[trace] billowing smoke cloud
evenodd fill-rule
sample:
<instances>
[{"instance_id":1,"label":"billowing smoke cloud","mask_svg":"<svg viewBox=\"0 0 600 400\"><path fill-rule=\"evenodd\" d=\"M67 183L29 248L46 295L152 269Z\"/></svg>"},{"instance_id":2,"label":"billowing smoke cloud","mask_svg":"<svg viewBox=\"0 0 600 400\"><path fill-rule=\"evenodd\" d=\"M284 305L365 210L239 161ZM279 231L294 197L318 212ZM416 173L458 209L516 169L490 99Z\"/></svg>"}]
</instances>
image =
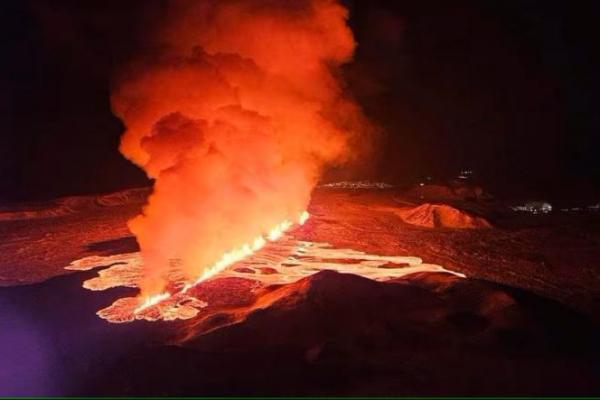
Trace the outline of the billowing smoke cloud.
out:
<instances>
[{"instance_id":1,"label":"billowing smoke cloud","mask_svg":"<svg viewBox=\"0 0 600 400\"><path fill-rule=\"evenodd\" d=\"M286 219L294 221L309 203L310 195L325 166L342 164L353 158L371 129L357 105L346 94L337 69L351 59L355 46L352 34L346 23L348 11L334 0L282 1L278 0L170 2L166 10L165 25L151 33L152 55L144 54L128 67L113 91L112 102L114 111L127 126L121 144L121 152L155 180L153 193L141 215L130 221L130 228L139 242L145 265L145 277L141 285L143 293L151 294L164 289L167 270L175 259L187 278L193 279L228 251L244 244Z\"/></svg>"}]
</instances>

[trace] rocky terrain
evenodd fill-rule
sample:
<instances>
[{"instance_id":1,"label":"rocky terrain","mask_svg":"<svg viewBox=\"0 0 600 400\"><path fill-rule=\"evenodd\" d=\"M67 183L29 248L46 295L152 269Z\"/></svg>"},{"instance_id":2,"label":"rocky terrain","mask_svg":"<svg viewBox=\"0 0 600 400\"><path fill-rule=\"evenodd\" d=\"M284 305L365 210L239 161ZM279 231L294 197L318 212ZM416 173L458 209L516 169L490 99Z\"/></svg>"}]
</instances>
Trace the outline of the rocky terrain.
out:
<instances>
[{"instance_id":1,"label":"rocky terrain","mask_svg":"<svg viewBox=\"0 0 600 400\"><path fill-rule=\"evenodd\" d=\"M120 298L137 294L134 287L115 287L93 292L82 288L83 283L97 278L99 273L124 256L135 253L138 247L126 228L126 220L138 212L148 191L136 190L101 196L63 199L51 203L7 206L0 211L0 312L5 317L0 335L0 351L4 354L0 376L0 394L173 395L501 395L599 394L598 333L600 275L597 271L600 254L600 219L594 215L518 215L496 200L461 195L449 190L443 202L424 189L417 195L391 187L361 188L326 187L315 190L310 208L311 220L291 233L294 240L385 257L417 257L426 265L438 265L441 269L401 271L417 262L379 264L352 271L350 261L328 259L334 267L317 258L310 261L325 264L284 283L285 266L252 265L232 270L198 286L193 295L204 302L199 312L186 320L110 324L94 314ZM64 269L85 258L91 268Z\"/></svg>"}]
</instances>

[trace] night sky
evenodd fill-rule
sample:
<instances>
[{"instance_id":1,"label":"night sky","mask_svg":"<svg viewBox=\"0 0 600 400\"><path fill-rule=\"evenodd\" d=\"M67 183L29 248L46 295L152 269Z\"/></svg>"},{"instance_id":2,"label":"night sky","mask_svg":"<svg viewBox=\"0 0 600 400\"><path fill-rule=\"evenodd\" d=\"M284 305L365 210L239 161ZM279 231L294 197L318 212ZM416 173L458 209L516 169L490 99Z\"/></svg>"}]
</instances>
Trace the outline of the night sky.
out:
<instances>
[{"instance_id":1,"label":"night sky","mask_svg":"<svg viewBox=\"0 0 600 400\"><path fill-rule=\"evenodd\" d=\"M348 0L352 26L358 45L354 63L344 68L349 88L375 122L385 129L374 177L400 183L412 182L426 175L449 178L463 168L473 168L484 185L498 195L541 196L551 198L592 198L600 194L600 163L598 156L600 121L596 108L600 90L595 38L600 32L596 1L462 1L396 1ZM114 1L17 0L0 2L3 47L0 75L0 109L3 125L0 136L0 201L47 198L62 195L102 192L149 184L143 173L122 157L116 148L124 126L110 112L109 95L113 74L142 44L138 28L159 22L163 4L158 1Z\"/></svg>"}]
</instances>

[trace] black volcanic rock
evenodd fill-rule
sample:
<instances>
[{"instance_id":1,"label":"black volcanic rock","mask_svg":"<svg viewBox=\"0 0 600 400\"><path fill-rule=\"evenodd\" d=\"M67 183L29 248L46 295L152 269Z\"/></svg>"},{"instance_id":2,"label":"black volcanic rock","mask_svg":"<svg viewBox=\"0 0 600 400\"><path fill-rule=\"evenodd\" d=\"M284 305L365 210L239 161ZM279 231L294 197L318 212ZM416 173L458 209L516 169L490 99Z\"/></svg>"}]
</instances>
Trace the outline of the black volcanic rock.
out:
<instances>
[{"instance_id":1,"label":"black volcanic rock","mask_svg":"<svg viewBox=\"0 0 600 400\"><path fill-rule=\"evenodd\" d=\"M156 393L172 395L450 395L512 394L527 395L585 394L598 393L595 336L599 331L580 317L551 302L488 283L463 279L444 273L420 273L387 282L376 282L355 275L324 271L292 284L276 287L258 297L255 303L244 310L235 307L238 319L221 321L221 327L206 333L194 330L206 325L188 324L183 327L186 339L175 348L135 351L116 365L113 371L98 381L102 394L125 395Z\"/></svg>"}]
</instances>

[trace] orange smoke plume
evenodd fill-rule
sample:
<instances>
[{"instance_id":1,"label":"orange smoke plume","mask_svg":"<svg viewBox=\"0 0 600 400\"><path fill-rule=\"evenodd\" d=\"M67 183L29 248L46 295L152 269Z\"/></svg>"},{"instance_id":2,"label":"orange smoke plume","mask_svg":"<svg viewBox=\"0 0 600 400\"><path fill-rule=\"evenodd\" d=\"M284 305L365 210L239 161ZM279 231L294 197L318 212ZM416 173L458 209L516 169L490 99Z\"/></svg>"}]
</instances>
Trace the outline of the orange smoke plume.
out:
<instances>
[{"instance_id":1,"label":"orange smoke plume","mask_svg":"<svg viewBox=\"0 0 600 400\"><path fill-rule=\"evenodd\" d=\"M345 92L337 69L351 59L355 45L347 20L347 10L335 0L281 1L277 0L202 1L170 1L165 11L166 21L150 40L151 54L145 54L126 68L112 95L113 110L127 126L121 144L121 152L155 180L154 189L142 214L130 221L130 229L137 236L145 266L145 276L140 285L145 295L159 293L165 289L167 272L175 263L188 280L194 280L226 253L266 233L282 221L295 220L307 207L311 193L325 166L342 164L357 155L354 149L371 128L359 108Z\"/></svg>"}]
</instances>

